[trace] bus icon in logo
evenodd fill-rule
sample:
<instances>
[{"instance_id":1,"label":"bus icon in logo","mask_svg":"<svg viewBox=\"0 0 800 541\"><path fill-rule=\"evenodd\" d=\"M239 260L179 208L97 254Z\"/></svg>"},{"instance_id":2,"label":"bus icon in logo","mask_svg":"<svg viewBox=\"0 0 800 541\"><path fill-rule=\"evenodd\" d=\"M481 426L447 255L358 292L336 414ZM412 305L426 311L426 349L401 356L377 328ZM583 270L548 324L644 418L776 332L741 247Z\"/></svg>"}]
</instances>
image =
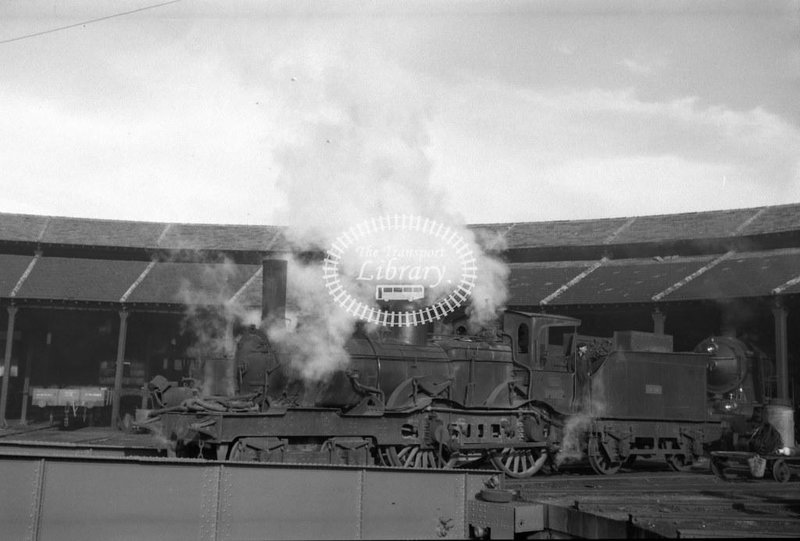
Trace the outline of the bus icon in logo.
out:
<instances>
[{"instance_id":1,"label":"bus icon in logo","mask_svg":"<svg viewBox=\"0 0 800 541\"><path fill-rule=\"evenodd\" d=\"M412 301L424 298L424 286L420 285L377 285L376 290L375 299L381 301L394 301L398 300L407 301Z\"/></svg>"},{"instance_id":2,"label":"bus icon in logo","mask_svg":"<svg viewBox=\"0 0 800 541\"><path fill-rule=\"evenodd\" d=\"M419 216L395 214L368 219L350 228L337 237L327 252L322 267L323 280L330 296L345 311L360 320L386 326L415 326L434 322L452 313L470 298L477 278L477 260L472 250L473 240L466 240L460 233L461 228ZM424 304L430 302L428 306L408 306L407 304Z\"/></svg>"}]
</instances>

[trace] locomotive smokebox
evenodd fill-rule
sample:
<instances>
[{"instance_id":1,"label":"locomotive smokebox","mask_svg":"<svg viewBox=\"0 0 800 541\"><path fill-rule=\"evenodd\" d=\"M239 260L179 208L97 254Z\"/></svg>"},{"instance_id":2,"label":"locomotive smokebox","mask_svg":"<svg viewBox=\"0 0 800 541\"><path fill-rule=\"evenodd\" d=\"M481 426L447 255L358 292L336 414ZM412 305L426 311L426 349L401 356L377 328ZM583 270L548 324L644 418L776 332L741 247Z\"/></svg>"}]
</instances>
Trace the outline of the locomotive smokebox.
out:
<instances>
[{"instance_id":1,"label":"locomotive smokebox","mask_svg":"<svg viewBox=\"0 0 800 541\"><path fill-rule=\"evenodd\" d=\"M723 393L735 391L744 381L748 373L748 352L745 344L735 338L722 336L709 338L703 341L696 347L695 351L712 353L712 359L708 366L707 377L707 386L709 391L713 393Z\"/></svg>"},{"instance_id":2,"label":"locomotive smokebox","mask_svg":"<svg viewBox=\"0 0 800 541\"><path fill-rule=\"evenodd\" d=\"M269 255L262 260L262 279L263 283L262 294L262 320L267 328L276 325L285 325L286 313L287 269L287 255L277 252Z\"/></svg>"}]
</instances>

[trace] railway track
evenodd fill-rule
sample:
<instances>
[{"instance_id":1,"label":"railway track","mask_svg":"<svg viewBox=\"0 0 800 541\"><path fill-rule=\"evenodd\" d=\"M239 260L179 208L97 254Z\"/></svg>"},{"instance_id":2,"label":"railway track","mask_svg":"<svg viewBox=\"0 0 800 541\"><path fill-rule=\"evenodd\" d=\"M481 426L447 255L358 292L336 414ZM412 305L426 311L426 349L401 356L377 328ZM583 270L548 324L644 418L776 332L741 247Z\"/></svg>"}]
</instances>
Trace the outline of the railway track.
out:
<instances>
[{"instance_id":1,"label":"railway track","mask_svg":"<svg viewBox=\"0 0 800 541\"><path fill-rule=\"evenodd\" d=\"M533 510L541 519L528 522L529 531L523 533L530 536L563 535L586 538L640 537L691 538L704 537L775 538L800 536L800 478L793 476L788 483L779 483L769 476L757 480L744 473L726 481L712 474L707 462L686 473L672 472L663 463L642 461L615 475L595 475L590 468L572 467L550 475L537 475L528 479L504 479L503 489L513 492L513 501L496 506L519 513L524 509ZM66 431L43 427L30 427L16 434L8 434L0 438L0 453L22 456L28 455L117 457L158 456L155 443L145 436L121 433L105 429L89 429ZM490 538L503 538L496 529Z\"/></svg>"},{"instance_id":2,"label":"railway track","mask_svg":"<svg viewBox=\"0 0 800 541\"><path fill-rule=\"evenodd\" d=\"M726 481L699 469L690 473L638 470L614 476L582 475L578 473L569 473L554 477L542 477L506 482L505 488L513 491L518 501L545 505L548 510L548 530L588 538L619 537L663 537L667 538L730 537L746 538L767 537L798 537L800 533L800 481L796 477L788 483L779 483L771 479L754 479L746 475Z\"/></svg>"},{"instance_id":3,"label":"railway track","mask_svg":"<svg viewBox=\"0 0 800 541\"><path fill-rule=\"evenodd\" d=\"M44 423L20 427L16 427L0 432L0 453L22 455L47 453L53 456L94 456L115 457L138 456L166 456L163 446L156 438L147 434L128 433L106 427L88 427L72 430L64 430Z\"/></svg>"}]
</instances>

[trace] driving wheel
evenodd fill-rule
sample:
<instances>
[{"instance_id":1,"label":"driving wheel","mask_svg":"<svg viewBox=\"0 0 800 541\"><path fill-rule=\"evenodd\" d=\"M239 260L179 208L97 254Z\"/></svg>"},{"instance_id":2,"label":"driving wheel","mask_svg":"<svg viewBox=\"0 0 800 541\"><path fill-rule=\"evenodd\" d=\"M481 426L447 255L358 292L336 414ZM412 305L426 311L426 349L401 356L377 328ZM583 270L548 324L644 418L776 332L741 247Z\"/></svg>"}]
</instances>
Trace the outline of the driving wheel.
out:
<instances>
[{"instance_id":1,"label":"driving wheel","mask_svg":"<svg viewBox=\"0 0 800 541\"><path fill-rule=\"evenodd\" d=\"M448 461L439 453L434 449L424 449L417 445L408 445L406 446L390 446L386 447L381 450L381 460L387 465L406 468L433 469L440 469L448 467Z\"/></svg>"},{"instance_id":2,"label":"driving wheel","mask_svg":"<svg viewBox=\"0 0 800 541\"><path fill-rule=\"evenodd\" d=\"M495 467L501 471L509 477L516 478L527 478L536 474L544 465L548 457L547 453L543 449L523 448L514 448L508 447L492 454L491 460Z\"/></svg>"},{"instance_id":3,"label":"driving wheel","mask_svg":"<svg viewBox=\"0 0 800 541\"><path fill-rule=\"evenodd\" d=\"M665 458L668 465L673 471L680 472L685 472L689 471L695 462L695 458L693 455L673 454L666 454Z\"/></svg>"},{"instance_id":4,"label":"driving wheel","mask_svg":"<svg viewBox=\"0 0 800 541\"><path fill-rule=\"evenodd\" d=\"M596 473L606 475L611 475L617 472L622 467L622 462L615 457L610 457L604 447L600 443L597 437L591 437L589 441L587 453L589 462L592 468Z\"/></svg>"}]
</instances>

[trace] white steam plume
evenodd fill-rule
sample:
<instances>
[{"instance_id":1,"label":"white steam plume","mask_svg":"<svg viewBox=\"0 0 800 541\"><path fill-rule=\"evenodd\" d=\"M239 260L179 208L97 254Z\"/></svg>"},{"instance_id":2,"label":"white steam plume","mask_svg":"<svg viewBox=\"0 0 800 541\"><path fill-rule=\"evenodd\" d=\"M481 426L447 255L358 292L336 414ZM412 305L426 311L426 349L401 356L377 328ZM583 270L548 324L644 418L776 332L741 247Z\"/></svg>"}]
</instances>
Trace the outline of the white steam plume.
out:
<instances>
[{"instance_id":1,"label":"white steam plume","mask_svg":"<svg viewBox=\"0 0 800 541\"><path fill-rule=\"evenodd\" d=\"M476 257L478 277L469 314L476 325L491 321L506 299L505 283L507 268L497 259L482 251L472 231L466 228L463 219L448 210L443 192L431 183L432 163L426 152L429 141L429 125L433 114L430 90L418 78L373 53L359 50L340 53L312 51L291 59L283 59L282 70L298 89L293 105L299 117L306 119L300 136L274 153L281 170L277 184L286 194L287 205L278 220L288 226L287 238L295 250L327 251L339 234L364 221L391 215L421 216L457 229ZM300 320L316 323L297 325L295 332L269 331L274 340L286 343L300 353L301 371L309 378L320 378L346 363L347 356L341 347L353 332L355 319L344 311L325 290L320 263L295 263L289 271L289 303L298 307Z\"/></svg>"},{"instance_id":2,"label":"white steam plume","mask_svg":"<svg viewBox=\"0 0 800 541\"><path fill-rule=\"evenodd\" d=\"M220 262L204 264L200 267L201 272L193 282L183 277L177 296L186 308L181 326L195 338L187 353L191 357L199 360L204 364L201 384L204 394L214 394L233 395L235 390L232 344L234 339L231 333L233 324L258 324L260 320L260 310L254 310L237 302L234 296L237 288L241 286L240 268L227 258L222 258Z\"/></svg>"},{"instance_id":3,"label":"white steam plume","mask_svg":"<svg viewBox=\"0 0 800 541\"><path fill-rule=\"evenodd\" d=\"M349 360L343 345L352 333L354 326L354 320L352 316L332 302L324 283L321 266L304 264L293 258L288 261L287 274L288 303L286 314L288 326L274 326L267 331L270 340L280 345L284 358L288 358L293 369L307 380L322 380L332 371L345 366Z\"/></svg>"},{"instance_id":4,"label":"white steam plume","mask_svg":"<svg viewBox=\"0 0 800 541\"><path fill-rule=\"evenodd\" d=\"M474 329L485 327L495 320L498 312L503 309L508 296L507 281L510 269L497 255L507 247L506 238L499 234L491 234L480 229L475 233L477 245L483 248L476 252L477 260L478 276L472 295L472 303L470 311L470 326Z\"/></svg>"},{"instance_id":5,"label":"white steam plume","mask_svg":"<svg viewBox=\"0 0 800 541\"><path fill-rule=\"evenodd\" d=\"M604 416L606 409L605 390L601 377L591 377L591 395L582 397L581 411L576 414L569 416L563 428L561 446L554 460L557 466L567 463L578 461L584 457L584 451L588 435L592 427L593 419Z\"/></svg>"}]
</instances>

